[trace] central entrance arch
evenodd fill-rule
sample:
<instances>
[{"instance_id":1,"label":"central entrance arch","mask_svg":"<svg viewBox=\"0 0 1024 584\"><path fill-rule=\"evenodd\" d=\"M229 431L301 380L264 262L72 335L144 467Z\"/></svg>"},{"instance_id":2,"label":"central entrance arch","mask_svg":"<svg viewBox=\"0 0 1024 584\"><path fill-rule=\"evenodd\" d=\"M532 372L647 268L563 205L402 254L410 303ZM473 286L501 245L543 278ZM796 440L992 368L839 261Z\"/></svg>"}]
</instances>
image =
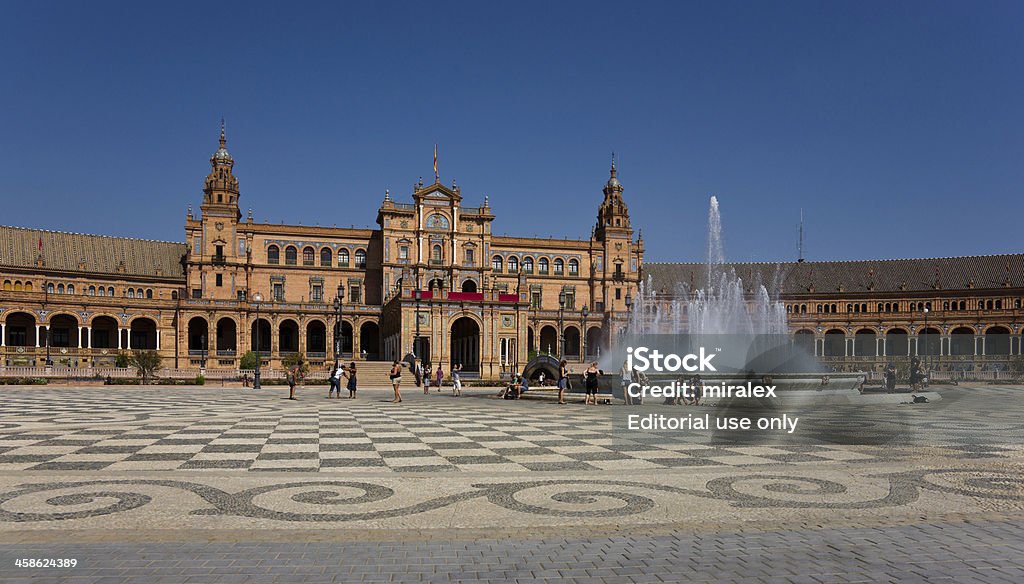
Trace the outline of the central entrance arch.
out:
<instances>
[{"instance_id":1,"label":"central entrance arch","mask_svg":"<svg viewBox=\"0 0 1024 584\"><path fill-rule=\"evenodd\" d=\"M450 345L450 364L461 364L464 371L471 372L480 372L480 329L476 321L469 317L464 316L454 321L451 328Z\"/></svg>"}]
</instances>

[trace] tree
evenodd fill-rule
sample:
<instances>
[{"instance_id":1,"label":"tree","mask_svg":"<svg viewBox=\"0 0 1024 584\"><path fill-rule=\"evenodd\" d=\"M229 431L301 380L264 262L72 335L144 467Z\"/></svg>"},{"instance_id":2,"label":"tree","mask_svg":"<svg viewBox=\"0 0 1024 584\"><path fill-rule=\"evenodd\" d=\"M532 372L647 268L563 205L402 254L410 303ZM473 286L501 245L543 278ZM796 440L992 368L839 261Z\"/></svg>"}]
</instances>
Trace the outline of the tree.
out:
<instances>
[{"instance_id":1,"label":"tree","mask_svg":"<svg viewBox=\"0 0 1024 584\"><path fill-rule=\"evenodd\" d=\"M127 353L123 351L119 351L116 357L115 362L115 366L119 368L126 368L131 366L131 356Z\"/></svg>"},{"instance_id":2,"label":"tree","mask_svg":"<svg viewBox=\"0 0 1024 584\"><path fill-rule=\"evenodd\" d=\"M257 362L257 356L255 352L250 350L245 353L242 357L240 361L240 369L245 370L252 370L256 368Z\"/></svg>"},{"instance_id":3,"label":"tree","mask_svg":"<svg viewBox=\"0 0 1024 584\"><path fill-rule=\"evenodd\" d=\"M144 384L148 382L150 378L160 366L161 362L161 358L156 351L150 350L136 350L131 355L129 359L129 364L136 369L138 375L141 376Z\"/></svg>"},{"instance_id":4,"label":"tree","mask_svg":"<svg viewBox=\"0 0 1024 584\"><path fill-rule=\"evenodd\" d=\"M282 365L286 371L291 369L297 366L302 376L305 377L309 371L309 364L303 353L294 353L287 356L282 359Z\"/></svg>"}]
</instances>

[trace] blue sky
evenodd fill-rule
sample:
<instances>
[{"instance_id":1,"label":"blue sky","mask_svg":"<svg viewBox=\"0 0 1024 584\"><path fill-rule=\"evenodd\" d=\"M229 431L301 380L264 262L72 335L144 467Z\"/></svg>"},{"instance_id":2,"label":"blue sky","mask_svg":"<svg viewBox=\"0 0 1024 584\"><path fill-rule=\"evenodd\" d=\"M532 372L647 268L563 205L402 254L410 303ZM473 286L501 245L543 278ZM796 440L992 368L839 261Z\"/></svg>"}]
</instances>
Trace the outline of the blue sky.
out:
<instances>
[{"instance_id":1,"label":"blue sky","mask_svg":"<svg viewBox=\"0 0 1024 584\"><path fill-rule=\"evenodd\" d=\"M3 224L181 241L186 207L198 207L221 116L225 117L245 211L251 207L258 222L371 226L385 189L406 201L417 178L432 179L432 145L439 144L442 181L458 180L468 205L478 205L487 194L497 215L495 233L588 237L614 149L635 226L643 228L649 261L694 260L703 257L708 196L720 197L729 259L763 261L794 260L799 209L804 209L809 260L965 255L1019 252L1024 199L1024 4L1017 2L628 2L150 3L8 1L0 5L0 198Z\"/></svg>"}]
</instances>

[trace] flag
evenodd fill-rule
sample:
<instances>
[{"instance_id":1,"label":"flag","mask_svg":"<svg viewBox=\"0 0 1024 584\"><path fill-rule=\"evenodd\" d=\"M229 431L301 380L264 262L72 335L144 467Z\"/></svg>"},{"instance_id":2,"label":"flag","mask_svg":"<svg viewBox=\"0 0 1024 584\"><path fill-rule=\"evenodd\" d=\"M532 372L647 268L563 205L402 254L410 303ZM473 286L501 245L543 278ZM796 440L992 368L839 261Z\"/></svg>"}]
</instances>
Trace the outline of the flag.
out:
<instances>
[{"instance_id":1,"label":"flag","mask_svg":"<svg viewBox=\"0 0 1024 584\"><path fill-rule=\"evenodd\" d=\"M434 150L433 168L435 176L435 179L439 179L438 168L437 145L435 143Z\"/></svg>"},{"instance_id":2,"label":"flag","mask_svg":"<svg viewBox=\"0 0 1024 584\"><path fill-rule=\"evenodd\" d=\"M43 247L43 241L41 237L40 237L38 241L38 248L39 252L41 252Z\"/></svg>"}]
</instances>

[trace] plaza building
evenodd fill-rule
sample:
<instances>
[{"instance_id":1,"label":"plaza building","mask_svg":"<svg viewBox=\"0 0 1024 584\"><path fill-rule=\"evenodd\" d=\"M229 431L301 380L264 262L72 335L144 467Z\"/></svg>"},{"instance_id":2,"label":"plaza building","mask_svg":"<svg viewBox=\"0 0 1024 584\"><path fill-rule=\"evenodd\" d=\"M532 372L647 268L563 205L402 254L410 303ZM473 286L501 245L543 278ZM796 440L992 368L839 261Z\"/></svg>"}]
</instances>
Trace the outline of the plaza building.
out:
<instances>
[{"instance_id":1,"label":"plaza building","mask_svg":"<svg viewBox=\"0 0 1024 584\"><path fill-rule=\"evenodd\" d=\"M642 281L666 312L678 308L678 286L697 283L707 267L696 263L644 263L644 244L633 227L614 162L603 188L593 196L597 215L590 239L525 238L493 235L495 217L485 196L478 206L466 206L459 185L418 181L402 199L385 192L372 229L262 224L240 211L241 192L223 130L203 187L199 213L187 212L182 243L47 231L20 227L0 227L0 353L4 367L111 367L120 351L149 348L160 353L166 368L237 371L244 352L256 350L267 368L280 368L283 357L300 352L317 367L336 360L389 361L413 356L433 365L462 364L466 375L492 379L521 368L536 354L551 354L578 363L597 358L625 328ZM927 353L939 368L967 370L1006 366L1011 355L1020 355L1024 312L1024 254L928 259L738 264L731 266L746 283L765 282L785 304L793 339L840 369L878 369L892 358Z\"/></svg>"}]
</instances>

